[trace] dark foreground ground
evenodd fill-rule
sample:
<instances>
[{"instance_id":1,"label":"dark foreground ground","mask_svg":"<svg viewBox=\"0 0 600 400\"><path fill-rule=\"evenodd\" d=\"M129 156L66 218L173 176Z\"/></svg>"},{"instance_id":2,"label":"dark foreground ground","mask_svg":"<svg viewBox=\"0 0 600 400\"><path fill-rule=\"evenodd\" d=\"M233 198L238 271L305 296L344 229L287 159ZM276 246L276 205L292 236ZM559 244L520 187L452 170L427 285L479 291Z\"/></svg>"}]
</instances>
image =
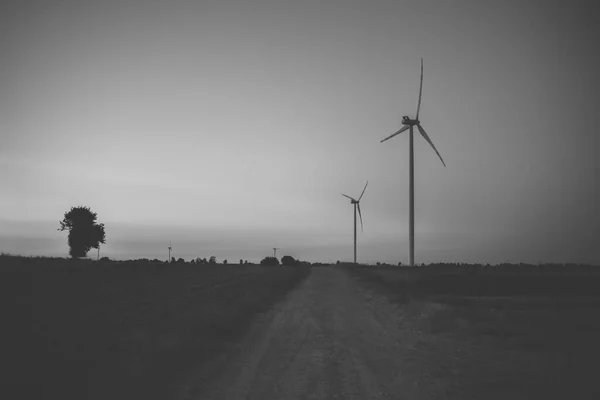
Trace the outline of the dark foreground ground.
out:
<instances>
[{"instance_id":1,"label":"dark foreground ground","mask_svg":"<svg viewBox=\"0 0 600 400\"><path fill-rule=\"evenodd\" d=\"M305 268L242 266L179 266L123 263L108 265L29 260L30 265L1 268L3 330L1 342L2 398L121 399L466 399L600 399L600 385L596 375L600 349L600 293L600 272L589 268L468 268L452 266L416 268L369 268L349 266Z\"/></svg>"},{"instance_id":2,"label":"dark foreground ground","mask_svg":"<svg viewBox=\"0 0 600 400\"><path fill-rule=\"evenodd\" d=\"M257 314L268 309L310 274L309 268L220 265L179 265L143 262L120 262L98 263L57 259L20 258L3 256L0 260L0 313L2 320L0 334L0 399L170 399L174 389L194 365L207 364L244 335Z\"/></svg>"},{"instance_id":3,"label":"dark foreground ground","mask_svg":"<svg viewBox=\"0 0 600 400\"><path fill-rule=\"evenodd\" d=\"M537 399L598 399L600 394L596 365L599 356L600 299L589 282L598 283L598 277L581 271L500 270L489 271L448 268L440 271L434 268L420 270L332 267L313 269L312 274L280 304L255 322L253 329L239 345L239 350L212 367L219 370L220 379L207 379L201 368L181 389L178 399Z\"/></svg>"},{"instance_id":4,"label":"dark foreground ground","mask_svg":"<svg viewBox=\"0 0 600 400\"><path fill-rule=\"evenodd\" d=\"M434 398L479 399L600 399L600 382L597 377L600 355L600 268L571 266L482 268L445 266L437 268L414 269L349 267L344 269L360 281L363 286L383 295L396 304L406 313L419 315L413 326L421 332L422 338L415 346L415 357L422 360L417 369L432 363L436 368L423 383L447 382L447 389Z\"/></svg>"},{"instance_id":5,"label":"dark foreground ground","mask_svg":"<svg viewBox=\"0 0 600 400\"><path fill-rule=\"evenodd\" d=\"M281 400L302 399L379 399L426 398L433 388L417 383L425 383L418 374L414 374L413 347L420 339L419 333L413 329L413 322L399 309L379 295L368 293L344 271L332 267L314 268L309 277L270 312L258 319L250 332L240 344L238 350L217 366L220 371L218 379L208 379L201 368L181 389L178 400L223 399L277 399Z\"/></svg>"}]
</instances>

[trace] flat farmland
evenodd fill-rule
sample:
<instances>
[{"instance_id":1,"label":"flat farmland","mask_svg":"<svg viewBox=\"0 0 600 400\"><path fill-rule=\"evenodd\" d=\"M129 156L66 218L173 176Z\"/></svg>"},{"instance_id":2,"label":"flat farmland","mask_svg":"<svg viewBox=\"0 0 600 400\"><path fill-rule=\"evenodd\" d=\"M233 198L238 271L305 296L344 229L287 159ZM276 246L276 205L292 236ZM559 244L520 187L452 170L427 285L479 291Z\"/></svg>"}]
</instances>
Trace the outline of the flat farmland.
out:
<instances>
[{"instance_id":1,"label":"flat farmland","mask_svg":"<svg viewBox=\"0 0 600 400\"><path fill-rule=\"evenodd\" d=\"M549 266L461 267L449 265L436 267L399 268L345 267L346 271L369 290L383 294L402 309L414 330L419 332L420 338L407 358L416 373L421 374L421 383L431 386L432 398L465 399L562 399L567 398L590 399L600 398L600 385L596 377L597 363L600 358L600 268L581 266Z\"/></svg>"},{"instance_id":2,"label":"flat farmland","mask_svg":"<svg viewBox=\"0 0 600 400\"><path fill-rule=\"evenodd\" d=\"M283 297L311 272L308 267L267 267L255 265L201 265L142 262L97 262L57 259L9 257L3 255L0 262L1 309L3 320L0 346L2 350L2 398L118 399L145 398L165 398L192 368L208 364L245 334L246 329L257 314L267 310Z\"/></svg>"}]
</instances>

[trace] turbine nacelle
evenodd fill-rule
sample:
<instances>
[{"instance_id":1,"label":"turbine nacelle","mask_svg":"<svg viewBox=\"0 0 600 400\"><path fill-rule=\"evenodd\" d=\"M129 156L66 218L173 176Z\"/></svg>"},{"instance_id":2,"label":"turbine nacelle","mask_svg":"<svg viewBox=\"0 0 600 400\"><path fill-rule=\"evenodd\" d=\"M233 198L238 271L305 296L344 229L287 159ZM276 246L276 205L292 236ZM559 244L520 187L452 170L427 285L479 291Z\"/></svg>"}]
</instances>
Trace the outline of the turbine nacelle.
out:
<instances>
[{"instance_id":1,"label":"turbine nacelle","mask_svg":"<svg viewBox=\"0 0 600 400\"><path fill-rule=\"evenodd\" d=\"M353 204L360 204L360 198L357 200L347 195L343 194L342 195L350 199L350 203Z\"/></svg>"},{"instance_id":2,"label":"turbine nacelle","mask_svg":"<svg viewBox=\"0 0 600 400\"><path fill-rule=\"evenodd\" d=\"M403 116L402 120L402 124L408 126L413 126L421 124L419 123L421 122L417 119L411 119L407 116Z\"/></svg>"}]
</instances>

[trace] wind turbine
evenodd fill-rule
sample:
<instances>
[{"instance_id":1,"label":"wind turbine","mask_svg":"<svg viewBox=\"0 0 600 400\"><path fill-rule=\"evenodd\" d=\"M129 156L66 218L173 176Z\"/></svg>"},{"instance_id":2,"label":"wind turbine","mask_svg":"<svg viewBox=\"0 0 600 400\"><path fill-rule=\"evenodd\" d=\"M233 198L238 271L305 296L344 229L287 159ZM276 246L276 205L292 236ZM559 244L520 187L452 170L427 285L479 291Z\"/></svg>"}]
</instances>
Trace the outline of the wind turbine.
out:
<instances>
[{"instance_id":1,"label":"wind turbine","mask_svg":"<svg viewBox=\"0 0 600 400\"><path fill-rule=\"evenodd\" d=\"M273 248L274 252L274 258L276 258L276 251L281 248Z\"/></svg>"},{"instance_id":2,"label":"wind turbine","mask_svg":"<svg viewBox=\"0 0 600 400\"><path fill-rule=\"evenodd\" d=\"M357 200L345 194L341 194L350 199L350 203L354 205L354 262L356 265L357 259L357 221L356 217L357 213L357 208L360 219L361 225L361 232L363 229L363 224L362 217L360 209L360 201L363 196L365 191L368 184L368 180L360 196Z\"/></svg>"},{"instance_id":3,"label":"wind turbine","mask_svg":"<svg viewBox=\"0 0 600 400\"><path fill-rule=\"evenodd\" d=\"M436 153L445 167L445 163L429 137L421 125L419 119L419 114L421 103L423 76L423 60L421 57L421 75L419 96L415 120L411 119L407 116L403 116L402 121L403 127L393 134L380 141L383 142L409 129L409 207L410 211L409 230L409 238L410 242L409 255L409 262L410 266L414 266L414 163L413 140L413 127L416 126L418 130L425 140L429 143Z\"/></svg>"},{"instance_id":4,"label":"wind turbine","mask_svg":"<svg viewBox=\"0 0 600 400\"><path fill-rule=\"evenodd\" d=\"M170 240L170 246L169 244L168 248L169 253L168 262L171 262L171 256L172 244Z\"/></svg>"}]
</instances>

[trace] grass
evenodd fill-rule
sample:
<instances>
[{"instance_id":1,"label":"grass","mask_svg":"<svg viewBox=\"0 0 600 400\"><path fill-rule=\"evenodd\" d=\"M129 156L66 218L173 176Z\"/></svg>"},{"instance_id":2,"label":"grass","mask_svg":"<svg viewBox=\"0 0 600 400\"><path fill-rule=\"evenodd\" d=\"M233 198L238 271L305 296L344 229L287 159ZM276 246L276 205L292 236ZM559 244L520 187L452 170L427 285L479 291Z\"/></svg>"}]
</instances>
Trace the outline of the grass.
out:
<instances>
[{"instance_id":1,"label":"grass","mask_svg":"<svg viewBox=\"0 0 600 400\"><path fill-rule=\"evenodd\" d=\"M120 399L142 398L149 399L167 398L182 377L199 364L208 364L246 331L254 317L280 299L311 272L308 267L268 267L253 265L200 265L141 262L100 262L2 256L0 260L0 292L3 298L0 306L3 322L0 337L2 375L6 382L2 384L3 398Z\"/></svg>"},{"instance_id":2,"label":"grass","mask_svg":"<svg viewBox=\"0 0 600 400\"><path fill-rule=\"evenodd\" d=\"M468 267L449 265L444 269L438 266L411 268L379 268L347 266L346 270L369 288L380 292L401 306L405 313L412 316L410 320L413 327L423 334L411 357L414 368L436 393L435 397L453 399L562 399L566 398L589 399L600 398L600 386L595 376L597 361L600 357L600 281L600 268L583 266L551 266L547 268L534 266Z\"/></svg>"}]
</instances>

